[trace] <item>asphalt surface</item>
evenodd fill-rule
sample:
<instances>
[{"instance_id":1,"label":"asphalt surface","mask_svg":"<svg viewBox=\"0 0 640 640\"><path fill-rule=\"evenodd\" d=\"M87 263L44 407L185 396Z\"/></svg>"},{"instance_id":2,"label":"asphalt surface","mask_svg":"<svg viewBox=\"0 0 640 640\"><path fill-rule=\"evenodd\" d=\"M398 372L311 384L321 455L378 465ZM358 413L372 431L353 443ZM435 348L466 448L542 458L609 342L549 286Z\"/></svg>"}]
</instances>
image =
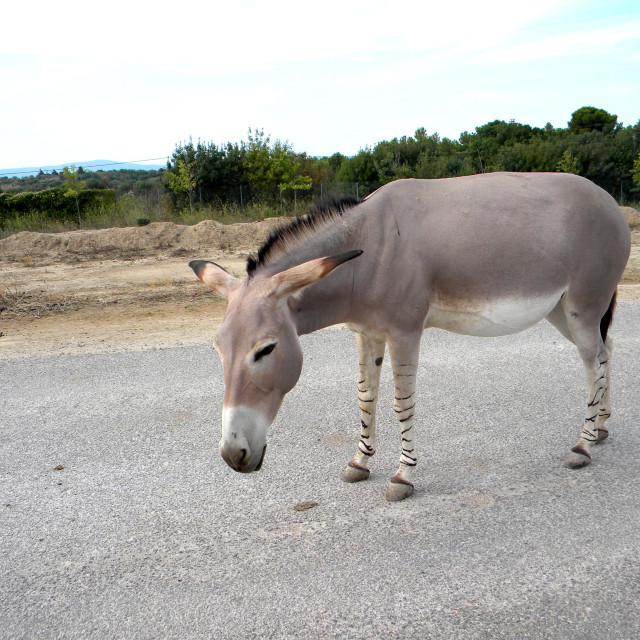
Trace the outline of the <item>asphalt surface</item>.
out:
<instances>
[{"instance_id":1,"label":"asphalt surface","mask_svg":"<svg viewBox=\"0 0 640 640\"><path fill-rule=\"evenodd\" d=\"M339 479L357 444L359 419L356 401L357 360L353 337L344 329L328 330L303 338L305 365L300 383L288 396L271 432L263 469L245 476L229 470L217 452L222 391L221 371L213 350L207 346L131 353L0 361L0 638L106 638L497 638L628 639L640 637L640 481L640 408L637 385L640 374L640 305L619 305L614 325L613 413L609 440L596 448L591 466L578 471L563 468L562 461L580 431L584 406L583 370L575 348L546 323L519 335L497 339L468 338L431 330L424 336L418 392L418 465L414 497L391 505L382 496L399 458L399 429L391 409L393 390L389 366L385 361L379 413L379 446L370 480L352 486ZM293 507L306 500L318 505L299 512Z\"/></svg>"}]
</instances>

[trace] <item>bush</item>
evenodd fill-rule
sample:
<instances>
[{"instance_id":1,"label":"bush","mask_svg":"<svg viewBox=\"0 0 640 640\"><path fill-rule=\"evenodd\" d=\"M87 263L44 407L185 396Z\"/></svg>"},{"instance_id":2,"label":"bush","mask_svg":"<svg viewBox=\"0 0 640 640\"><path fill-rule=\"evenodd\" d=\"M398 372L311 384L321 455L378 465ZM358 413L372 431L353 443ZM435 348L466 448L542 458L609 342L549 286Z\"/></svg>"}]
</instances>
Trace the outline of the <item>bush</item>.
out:
<instances>
[{"instance_id":1,"label":"bush","mask_svg":"<svg viewBox=\"0 0 640 640\"><path fill-rule=\"evenodd\" d=\"M56 220L66 220L77 216L77 209L75 197L66 195L62 188L53 188L40 192L10 193L0 193L0 226L3 219L13 218L30 213L40 213ZM81 214L111 205L115 202L114 193L111 189L88 189L81 192L78 197L78 204Z\"/></svg>"}]
</instances>

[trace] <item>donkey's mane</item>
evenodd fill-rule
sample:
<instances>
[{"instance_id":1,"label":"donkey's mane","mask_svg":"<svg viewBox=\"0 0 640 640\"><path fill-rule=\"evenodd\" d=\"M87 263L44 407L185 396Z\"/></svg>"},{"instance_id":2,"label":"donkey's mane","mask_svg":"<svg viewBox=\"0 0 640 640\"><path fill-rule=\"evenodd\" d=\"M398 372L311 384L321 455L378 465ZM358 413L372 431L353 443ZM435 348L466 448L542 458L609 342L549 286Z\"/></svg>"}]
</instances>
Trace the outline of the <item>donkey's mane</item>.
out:
<instances>
[{"instance_id":1,"label":"donkey's mane","mask_svg":"<svg viewBox=\"0 0 640 640\"><path fill-rule=\"evenodd\" d=\"M246 269L249 277L259 268L267 265L285 254L319 229L331 221L342 216L345 212L359 204L361 200L353 196L344 196L330 195L322 198L319 202L308 209L306 214L295 218L288 223L274 230L255 254L250 255L247 259Z\"/></svg>"}]
</instances>

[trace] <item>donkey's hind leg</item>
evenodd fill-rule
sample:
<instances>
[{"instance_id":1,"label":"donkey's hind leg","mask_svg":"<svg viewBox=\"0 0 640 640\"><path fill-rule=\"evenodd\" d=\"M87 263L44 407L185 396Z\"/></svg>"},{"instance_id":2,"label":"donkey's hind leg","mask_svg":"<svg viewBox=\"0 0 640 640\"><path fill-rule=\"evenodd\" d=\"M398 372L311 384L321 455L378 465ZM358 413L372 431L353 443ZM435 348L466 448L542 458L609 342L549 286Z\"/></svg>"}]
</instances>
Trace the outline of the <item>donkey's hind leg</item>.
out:
<instances>
[{"instance_id":1,"label":"donkey's hind leg","mask_svg":"<svg viewBox=\"0 0 640 640\"><path fill-rule=\"evenodd\" d=\"M609 337L603 340L598 327L589 331L582 327L573 330L574 339L584 363L587 380L587 405L583 427L578 441L571 451L565 462L566 466L573 468L583 467L591 462L590 448L596 443L603 440L608 436L608 432L604 426L604 422L610 415L609 373L612 350L612 343Z\"/></svg>"},{"instance_id":2,"label":"donkey's hind leg","mask_svg":"<svg viewBox=\"0 0 640 640\"><path fill-rule=\"evenodd\" d=\"M606 321L594 319L586 321L586 314L579 313L564 296L547 318L565 337L576 345L584 364L587 381L587 407L582 431L579 439L566 460L565 465L572 468L582 467L590 463L591 457L589 450L594 444L607 438L608 432L604 425L611 412L610 406L609 375L612 350L612 341L606 334L613 310L614 300L610 304Z\"/></svg>"},{"instance_id":3,"label":"donkey's hind leg","mask_svg":"<svg viewBox=\"0 0 640 640\"><path fill-rule=\"evenodd\" d=\"M367 466L369 459L375 454L375 433L376 413L381 367L383 361L386 342L361 333L355 333L359 359L358 400L361 414L361 433L357 452L344 471L342 479L346 482L357 482L368 478L370 473Z\"/></svg>"},{"instance_id":4,"label":"donkey's hind leg","mask_svg":"<svg viewBox=\"0 0 640 640\"><path fill-rule=\"evenodd\" d=\"M610 368L613 346L611 338L607 337L604 341L602 349L598 357L599 364L602 368L605 376L605 389L601 401L598 406L599 410L596 420L596 428L597 442L601 442L607 438L609 434L608 430L604 426L605 421L611 416L610 391Z\"/></svg>"},{"instance_id":5,"label":"donkey's hind leg","mask_svg":"<svg viewBox=\"0 0 640 640\"><path fill-rule=\"evenodd\" d=\"M608 335L608 330L612 320L617 298L617 289L613 295L608 308L600 323L600 332L603 343L599 360L600 365L604 367L606 388L599 409L599 414L596 422L597 434L597 442L601 442L607 438L609 434L608 430L604 426L605 421L610 417L611 413L610 390L610 371L613 347L613 343L611 339Z\"/></svg>"},{"instance_id":6,"label":"donkey's hind leg","mask_svg":"<svg viewBox=\"0 0 640 640\"><path fill-rule=\"evenodd\" d=\"M607 340L608 344L602 343L602 347L595 359L584 360L585 367L587 375L588 387L587 407L583 427L578 441L571 451L565 462L567 467L574 468L585 466L591 462L590 447L608 437L608 432L603 423L610 415L609 392L609 359L611 355L611 342Z\"/></svg>"}]
</instances>

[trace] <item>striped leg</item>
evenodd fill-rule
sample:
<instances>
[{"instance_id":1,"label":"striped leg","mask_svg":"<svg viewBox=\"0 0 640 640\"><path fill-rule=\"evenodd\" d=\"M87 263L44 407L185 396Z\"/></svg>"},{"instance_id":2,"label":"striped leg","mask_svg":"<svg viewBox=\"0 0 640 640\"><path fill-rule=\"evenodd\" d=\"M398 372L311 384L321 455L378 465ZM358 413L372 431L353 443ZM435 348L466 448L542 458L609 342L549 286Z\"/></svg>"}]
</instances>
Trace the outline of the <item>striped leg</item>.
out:
<instances>
[{"instance_id":1,"label":"striped leg","mask_svg":"<svg viewBox=\"0 0 640 640\"><path fill-rule=\"evenodd\" d=\"M410 480L410 475L417 463L413 433L413 422L415 410L415 393L419 351L420 335L409 340L405 339L402 343L390 343L390 349L395 389L394 409L400 425L402 453L397 473L392 477L385 496L387 500L398 501L412 495L414 487Z\"/></svg>"},{"instance_id":2,"label":"striped leg","mask_svg":"<svg viewBox=\"0 0 640 640\"><path fill-rule=\"evenodd\" d=\"M600 341L600 348L597 358L584 361L587 374L588 387L587 408L583 427L578 442L571 450L565 464L569 467L576 468L588 465L591 460L590 448L598 442L602 441L608 437L608 431L603 424L610 415L609 378L610 361L612 353L612 342L608 337L604 344Z\"/></svg>"},{"instance_id":3,"label":"striped leg","mask_svg":"<svg viewBox=\"0 0 640 640\"><path fill-rule=\"evenodd\" d=\"M346 468L343 474L343 480L347 482L356 482L368 478L370 472L367 467L369 460L375 453L375 425L380 375L385 349L385 341L372 338L361 333L355 333L359 359L358 400L361 416L361 434L357 452Z\"/></svg>"},{"instance_id":4,"label":"striped leg","mask_svg":"<svg viewBox=\"0 0 640 640\"><path fill-rule=\"evenodd\" d=\"M610 368L613 346L612 339L608 336L604 343L604 347L599 356L599 364L604 369L605 377L605 390L602 396L602 399L599 405L599 412L596 421L596 426L597 442L605 441L609 434L608 430L604 427L604 423L611 416L610 391Z\"/></svg>"}]
</instances>

